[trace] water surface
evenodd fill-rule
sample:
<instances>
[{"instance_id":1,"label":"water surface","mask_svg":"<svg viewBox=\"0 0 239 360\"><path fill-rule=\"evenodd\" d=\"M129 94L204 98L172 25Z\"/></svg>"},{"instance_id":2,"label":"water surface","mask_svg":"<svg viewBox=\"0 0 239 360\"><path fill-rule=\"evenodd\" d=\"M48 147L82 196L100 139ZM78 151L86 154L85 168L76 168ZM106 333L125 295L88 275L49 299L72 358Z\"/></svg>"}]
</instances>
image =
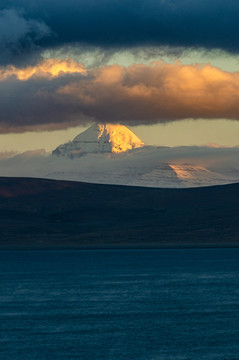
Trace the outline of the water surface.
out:
<instances>
[{"instance_id":1,"label":"water surface","mask_svg":"<svg viewBox=\"0 0 239 360\"><path fill-rule=\"evenodd\" d=\"M214 360L222 359L231 360L239 360L239 249L186 249L182 250L114 250L78 251L0 251L0 360L66 359L97 360Z\"/></svg>"}]
</instances>

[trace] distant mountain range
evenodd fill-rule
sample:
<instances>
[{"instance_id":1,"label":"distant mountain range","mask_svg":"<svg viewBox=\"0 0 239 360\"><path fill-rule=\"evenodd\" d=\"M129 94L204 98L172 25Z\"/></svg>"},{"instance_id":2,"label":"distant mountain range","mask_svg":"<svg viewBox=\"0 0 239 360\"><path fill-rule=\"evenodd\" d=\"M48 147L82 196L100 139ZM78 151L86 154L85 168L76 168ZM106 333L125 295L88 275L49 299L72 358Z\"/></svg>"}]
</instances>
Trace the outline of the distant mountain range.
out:
<instances>
[{"instance_id":1,"label":"distant mountain range","mask_svg":"<svg viewBox=\"0 0 239 360\"><path fill-rule=\"evenodd\" d=\"M15 155L11 153L0 156L0 176L18 176L79 181L84 182L138 186L176 188L194 187L225 184L239 182L239 147L232 148L200 147L192 146L171 148L167 147L146 146L139 138L123 125L101 125L93 124L89 129L75 137L72 141L60 145L50 154L40 151L27 152Z\"/></svg>"},{"instance_id":2,"label":"distant mountain range","mask_svg":"<svg viewBox=\"0 0 239 360\"><path fill-rule=\"evenodd\" d=\"M239 247L239 184L188 189L161 189L93 184L76 182L58 181L44 179L12 178L0 178L0 249L43 249L114 248L208 247L214 246L229 247Z\"/></svg>"}]
</instances>

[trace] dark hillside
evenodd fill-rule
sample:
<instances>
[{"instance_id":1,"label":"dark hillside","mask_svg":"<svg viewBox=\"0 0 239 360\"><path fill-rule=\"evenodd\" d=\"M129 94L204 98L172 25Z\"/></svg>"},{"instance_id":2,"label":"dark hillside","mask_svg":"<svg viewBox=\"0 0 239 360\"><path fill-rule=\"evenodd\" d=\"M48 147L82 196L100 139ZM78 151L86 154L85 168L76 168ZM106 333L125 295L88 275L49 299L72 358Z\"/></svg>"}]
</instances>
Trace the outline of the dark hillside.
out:
<instances>
[{"instance_id":1,"label":"dark hillside","mask_svg":"<svg viewBox=\"0 0 239 360\"><path fill-rule=\"evenodd\" d=\"M0 178L0 248L80 248L103 247L178 247L185 246L189 247L206 246L239 246L239 184L189 189L161 189L92 184L85 183L23 178Z\"/></svg>"}]
</instances>

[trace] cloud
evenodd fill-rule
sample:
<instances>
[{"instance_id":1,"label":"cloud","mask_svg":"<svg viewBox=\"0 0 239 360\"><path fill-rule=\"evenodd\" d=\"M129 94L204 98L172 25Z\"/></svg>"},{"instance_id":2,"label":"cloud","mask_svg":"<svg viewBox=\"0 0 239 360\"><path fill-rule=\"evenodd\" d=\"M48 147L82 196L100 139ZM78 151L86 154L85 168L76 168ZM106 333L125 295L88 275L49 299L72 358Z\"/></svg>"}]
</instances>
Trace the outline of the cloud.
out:
<instances>
[{"instance_id":1,"label":"cloud","mask_svg":"<svg viewBox=\"0 0 239 360\"><path fill-rule=\"evenodd\" d=\"M197 119L214 119L225 118L239 120L239 72L232 73L221 70L208 64L200 65L184 65L180 63L171 64L160 62L154 62L149 65L137 64L127 67L115 65L92 69L85 69L82 64L70 60L48 59L31 68L21 69L9 66L1 69L0 76L0 129L1 133L41 129L52 130L83 124L93 121L128 124L132 125L161 123L190 118Z\"/></svg>"},{"instance_id":2,"label":"cloud","mask_svg":"<svg viewBox=\"0 0 239 360\"><path fill-rule=\"evenodd\" d=\"M7 159L16 155L17 153L13 151L7 151L3 152L0 152L0 161L3 160Z\"/></svg>"},{"instance_id":3,"label":"cloud","mask_svg":"<svg viewBox=\"0 0 239 360\"><path fill-rule=\"evenodd\" d=\"M14 9L6 9L0 11L0 52L1 50L0 64L5 64L15 62L19 62L17 63L28 61L27 56L32 56L41 50L37 45L37 42L43 38L49 35L50 31L46 24L42 22L31 19L26 19L21 13Z\"/></svg>"},{"instance_id":4,"label":"cloud","mask_svg":"<svg viewBox=\"0 0 239 360\"><path fill-rule=\"evenodd\" d=\"M26 0L1 0L0 8L1 12L0 21L0 29L7 28L4 32L9 39L4 43L5 49L9 51L4 61L14 62L14 52L22 54L31 50L33 54L40 49L45 50L67 46L75 47L79 45L104 48L106 50L140 47L165 46L180 48L192 48L221 49L238 54L239 48L238 38L239 34L238 22L239 14L239 2L234 0L219 0L215 1L201 0L130 0L94 0L90 1L86 0L77 1L73 0L40 0L33 2ZM19 13L17 9L24 9L24 16ZM46 36L49 32L51 28L51 36ZM39 56L39 51L34 54Z\"/></svg>"},{"instance_id":5,"label":"cloud","mask_svg":"<svg viewBox=\"0 0 239 360\"><path fill-rule=\"evenodd\" d=\"M185 66L180 63L174 64L168 64L161 62L155 62L150 65L133 65L127 68L120 66L108 66L89 72L93 77L86 80L65 85L58 89L57 93L62 96L62 102L69 101L73 107L78 105L80 110L86 115L93 117L101 121L126 122L133 124L164 122L189 118L222 118L239 119L239 73L229 73L208 65Z\"/></svg>"},{"instance_id":6,"label":"cloud","mask_svg":"<svg viewBox=\"0 0 239 360\"><path fill-rule=\"evenodd\" d=\"M54 59L44 59L39 63L33 66L29 66L22 68L18 68L15 66L11 65L4 67L0 68L0 82L11 77L15 77L19 80L27 80L31 78L48 78L48 79L56 77L66 73L70 74L71 73L85 73L86 70L82 63L77 63L71 59L67 59L63 60L58 58Z\"/></svg>"}]
</instances>

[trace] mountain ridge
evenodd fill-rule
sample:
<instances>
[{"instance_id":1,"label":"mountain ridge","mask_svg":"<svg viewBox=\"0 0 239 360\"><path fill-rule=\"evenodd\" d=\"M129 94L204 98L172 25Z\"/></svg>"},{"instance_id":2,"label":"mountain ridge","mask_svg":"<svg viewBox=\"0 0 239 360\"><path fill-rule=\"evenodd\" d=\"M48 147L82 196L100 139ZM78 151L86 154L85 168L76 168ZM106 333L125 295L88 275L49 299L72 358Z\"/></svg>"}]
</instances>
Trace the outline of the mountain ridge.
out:
<instances>
[{"instance_id":1,"label":"mountain ridge","mask_svg":"<svg viewBox=\"0 0 239 360\"><path fill-rule=\"evenodd\" d=\"M187 146L174 148L145 145L136 135L123 125L95 124L75 137L72 141L58 146L51 154L40 150L30 151L20 154L4 154L0 160L0 176L20 176L97 183L152 187L176 188L199 187L239 182L239 148L220 148Z\"/></svg>"}]
</instances>

